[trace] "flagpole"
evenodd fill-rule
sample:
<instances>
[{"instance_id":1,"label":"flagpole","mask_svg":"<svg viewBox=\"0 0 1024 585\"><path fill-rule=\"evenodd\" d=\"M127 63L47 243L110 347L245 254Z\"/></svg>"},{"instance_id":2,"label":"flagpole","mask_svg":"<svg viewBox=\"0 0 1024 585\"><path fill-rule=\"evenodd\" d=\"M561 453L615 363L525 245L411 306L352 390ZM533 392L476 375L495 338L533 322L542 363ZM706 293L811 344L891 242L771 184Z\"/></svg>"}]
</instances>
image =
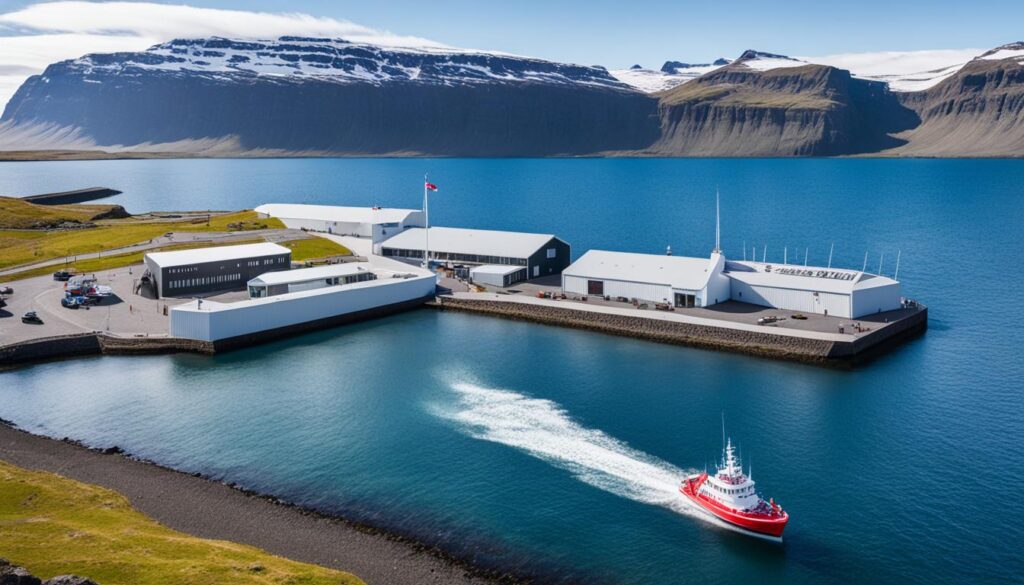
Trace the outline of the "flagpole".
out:
<instances>
[{"instance_id":1,"label":"flagpole","mask_svg":"<svg viewBox=\"0 0 1024 585\"><path fill-rule=\"evenodd\" d=\"M428 176L425 172L424 179L424 201L425 223L425 240L424 263L424 268L430 269L429 262L429 201L427 183Z\"/></svg>"}]
</instances>

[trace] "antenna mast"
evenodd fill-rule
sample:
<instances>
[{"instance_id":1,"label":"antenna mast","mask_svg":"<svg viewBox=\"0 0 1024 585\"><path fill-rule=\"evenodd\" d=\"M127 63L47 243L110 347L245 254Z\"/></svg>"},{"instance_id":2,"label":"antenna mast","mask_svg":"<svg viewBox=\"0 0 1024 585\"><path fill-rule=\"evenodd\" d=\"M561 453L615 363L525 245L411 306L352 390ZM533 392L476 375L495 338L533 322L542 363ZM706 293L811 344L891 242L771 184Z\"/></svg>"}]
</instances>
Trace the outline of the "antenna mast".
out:
<instances>
[{"instance_id":1,"label":"antenna mast","mask_svg":"<svg viewBox=\"0 0 1024 585\"><path fill-rule=\"evenodd\" d=\"M898 275L900 264L901 250L898 250L898 253L896 265L896 270L893 278L894 280L898 280Z\"/></svg>"},{"instance_id":2,"label":"antenna mast","mask_svg":"<svg viewBox=\"0 0 1024 585\"><path fill-rule=\"evenodd\" d=\"M833 255L834 247L834 242L832 242L830 249L828 264L828 268L830 269L831 267Z\"/></svg>"},{"instance_id":3,"label":"antenna mast","mask_svg":"<svg viewBox=\"0 0 1024 585\"><path fill-rule=\"evenodd\" d=\"M724 452L726 445L726 436L725 427L724 416L724 412L723 410L721 414L722 424L722 432L723 450Z\"/></svg>"},{"instance_id":4,"label":"antenna mast","mask_svg":"<svg viewBox=\"0 0 1024 585\"><path fill-rule=\"evenodd\" d=\"M879 264L878 275L881 276L884 258L884 254L883 252L880 256L880 260Z\"/></svg>"},{"instance_id":5,"label":"antenna mast","mask_svg":"<svg viewBox=\"0 0 1024 585\"><path fill-rule=\"evenodd\" d=\"M804 267L806 267L808 263L808 254L809 248L805 247L805 256Z\"/></svg>"},{"instance_id":6,"label":"antenna mast","mask_svg":"<svg viewBox=\"0 0 1024 585\"><path fill-rule=\"evenodd\" d=\"M866 270L868 258L868 251L865 252L865 253L863 265L862 270L862 272L865 272Z\"/></svg>"},{"instance_id":7,"label":"antenna mast","mask_svg":"<svg viewBox=\"0 0 1024 585\"><path fill-rule=\"evenodd\" d=\"M716 185L716 222L715 243L715 247L712 253L720 253L720 205L719 200L720 196L718 187Z\"/></svg>"}]
</instances>

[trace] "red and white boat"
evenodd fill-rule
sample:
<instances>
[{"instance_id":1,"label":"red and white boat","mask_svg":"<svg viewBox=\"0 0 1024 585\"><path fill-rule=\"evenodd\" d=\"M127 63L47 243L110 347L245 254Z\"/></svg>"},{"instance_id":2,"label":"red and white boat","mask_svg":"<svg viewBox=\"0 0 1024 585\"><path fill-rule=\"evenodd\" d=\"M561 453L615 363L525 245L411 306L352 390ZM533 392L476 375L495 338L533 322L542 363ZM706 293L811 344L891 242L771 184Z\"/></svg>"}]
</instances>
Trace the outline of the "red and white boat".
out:
<instances>
[{"instance_id":1,"label":"red and white boat","mask_svg":"<svg viewBox=\"0 0 1024 585\"><path fill-rule=\"evenodd\" d=\"M773 500L766 501L757 493L749 472L744 474L739 460L729 438L724 446L722 463L714 475L710 475L707 471L684 478L679 491L704 511L750 535L771 540L779 541L790 516Z\"/></svg>"}]
</instances>

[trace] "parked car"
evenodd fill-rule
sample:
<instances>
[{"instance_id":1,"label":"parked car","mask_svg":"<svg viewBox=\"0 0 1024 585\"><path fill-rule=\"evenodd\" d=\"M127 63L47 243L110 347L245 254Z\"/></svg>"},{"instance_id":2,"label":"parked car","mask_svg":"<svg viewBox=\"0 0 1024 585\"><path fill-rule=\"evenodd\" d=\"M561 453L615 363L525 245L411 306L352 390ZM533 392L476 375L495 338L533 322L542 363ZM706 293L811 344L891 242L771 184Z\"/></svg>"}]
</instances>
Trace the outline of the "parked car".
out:
<instances>
[{"instance_id":1,"label":"parked car","mask_svg":"<svg viewBox=\"0 0 1024 585\"><path fill-rule=\"evenodd\" d=\"M14 291L12 287L8 286L3 286L5 287L0 287L0 294L5 295L10 295L14 293Z\"/></svg>"},{"instance_id":2,"label":"parked car","mask_svg":"<svg viewBox=\"0 0 1024 585\"><path fill-rule=\"evenodd\" d=\"M757 323L760 325L766 325L773 324L784 319L783 317L775 316L767 316L758 319Z\"/></svg>"},{"instance_id":3,"label":"parked car","mask_svg":"<svg viewBox=\"0 0 1024 585\"><path fill-rule=\"evenodd\" d=\"M43 324L42 319L38 317L37 313L34 311L30 311L25 313L21 319L23 323L32 324Z\"/></svg>"},{"instance_id":4,"label":"parked car","mask_svg":"<svg viewBox=\"0 0 1024 585\"><path fill-rule=\"evenodd\" d=\"M86 304L86 298L81 296L69 295L62 299L61 300L61 305L66 308L72 309L76 309Z\"/></svg>"},{"instance_id":5,"label":"parked car","mask_svg":"<svg viewBox=\"0 0 1024 585\"><path fill-rule=\"evenodd\" d=\"M72 277L71 273L67 271L62 270L53 273L53 279L57 281L67 281Z\"/></svg>"}]
</instances>

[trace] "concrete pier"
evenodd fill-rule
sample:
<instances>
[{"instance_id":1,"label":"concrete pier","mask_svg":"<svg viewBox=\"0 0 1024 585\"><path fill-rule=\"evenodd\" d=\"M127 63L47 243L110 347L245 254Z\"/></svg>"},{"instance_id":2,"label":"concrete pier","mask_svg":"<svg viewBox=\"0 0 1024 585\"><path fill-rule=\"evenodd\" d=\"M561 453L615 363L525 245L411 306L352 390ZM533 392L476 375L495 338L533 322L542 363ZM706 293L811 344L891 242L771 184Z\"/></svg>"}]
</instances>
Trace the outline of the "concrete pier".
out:
<instances>
[{"instance_id":1,"label":"concrete pier","mask_svg":"<svg viewBox=\"0 0 1024 585\"><path fill-rule=\"evenodd\" d=\"M593 304L569 300L544 299L519 295L459 292L440 296L433 306L446 310L455 310L594 331L661 342L819 364L854 365L874 357L893 344L924 332L927 327L927 307L920 306L873 316L870 322L861 319L866 327L861 331L845 328L843 333L767 326L696 315ZM778 310L765 310L774 313L786 313Z\"/></svg>"},{"instance_id":2,"label":"concrete pier","mask_svg":"<svg viewBox=\"0 0 1024 585\"><path fill-rule=\"evenodd\" d=\"M69 191L35 195L22 197L26 201L41 205L58 205L79 203L101 199L121 194L122 192L117 190L105 187L92 187L90 188Z\"/></svg>"}]
</instances>

